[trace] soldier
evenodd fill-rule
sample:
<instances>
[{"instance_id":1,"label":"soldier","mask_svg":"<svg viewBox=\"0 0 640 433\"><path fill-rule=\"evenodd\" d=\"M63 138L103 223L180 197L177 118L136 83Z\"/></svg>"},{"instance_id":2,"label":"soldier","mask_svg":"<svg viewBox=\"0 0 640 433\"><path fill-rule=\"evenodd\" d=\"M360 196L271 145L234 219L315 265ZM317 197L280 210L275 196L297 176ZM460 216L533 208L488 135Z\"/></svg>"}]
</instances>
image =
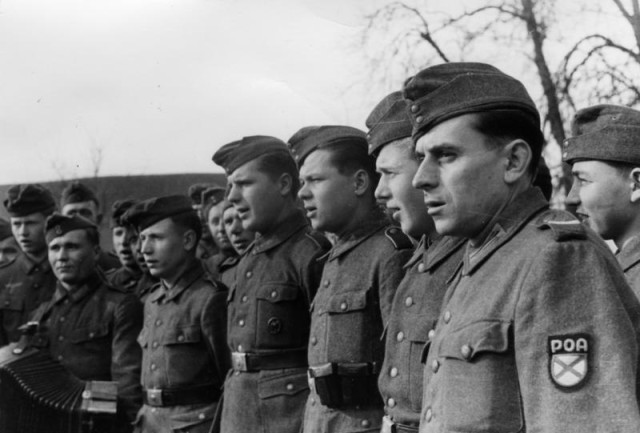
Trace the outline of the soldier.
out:
<instances>
[{"instance_id":1,"label":"soldier","mask_svg":"<svg viewBox=\"0 0 640 433\"><path fill-rule=\"evenodd\" d=\"M335 236L336 242L329 254L323 271L321 284L314 300L308 354L311 391L305 410L304 433L367 431L379 431L383 413L383 404L377 389L377 377L383 360L384 344L380 337L390 312L392 298L404 273L402 268L411 255L412 243L398 228L390 226L385 214L376 204L374 194L377 178L374 159L368 155L365 132L345 126L304 127L291 137L289 144L300 168L301 188L298 194L314 229L327 232Z\"/></svg>"},{"instance_id":2,"label":"soldier","mask_svg":"<svg viewBox=\"0 0 640 433\"><path fill-rule=\"evenodd\" d=\"M192 185L188 189L188 194L191 199L193 209L198 213L198 215L202 222L202 236L199 243L197 251L197 257L201 260L206 260L210 257L216 254L217 250L216 246L207 228L206 220L202 213L203 202L202 201L203 195L202 195L205 190L214 186L215 185L204 183L197 183Z\"/></svg>"},{"instance_id":3,"label":"soldier","mask_svg":"<svg viewBox=\"0 0 640 433\"><path fill-rule=\"evenodd\" d=\"M205 268L214 279L220 279L221 274L230 267L234 266L237 262L236 258L238 255L231 243L224 229L223 216L224 209L232 206L225 198L225 188L219 187L212 187L205 190L202 194L202 216L206 223L205 225L211 237L216 245L218 252L203 261Z\"/></svg>"},{"instance_id":4,"label":"soldier","mask_svg":"<svg viewBox=\"0 0 640 433\"><path fill-rule=\"evenodd\" d=\"M119 268L106 272L105 275L110 284L115 287L120 288L130 293L136 293L137 285L143 274L131 245L133 238L137 238L137 234L134 227L126 224L122 221L122 217L128 209L132 207L136 202L132 200L117 200L112 206L110 225L112 233L112 243L121 265Z\"/></svg>"},{"instance_id":5,"label":"soldier","mask_svg":"<svg viewBox=\"0 0 640 433\"><path fill-rule=\"evenodd\" d=\"M142 307L135 297L105 284L96 269L99 252L99 235L96 225L80 216L67 217L56 213L47 218L46 234L49 261L58 281L55 293L51 300L42 304L34 313L32 320L39 322L37 333L30 342L33 346L45 349L74 375L83 380L117 381L119 432L132 431L131 424L141 404L140 373L141 352L136 340L142 325Z\"/></svg>"},{"instance_id":6,"label":"soldier","mask_svg":"<svg viewBox=\"0 0 640 433\"><path fill-rule=\"evenodd\" d=\"M160 280L144 303L144 326L138 340L143 351L142 364L143 405L136 420L136 431L169 433L182 430L194 433L209 431L220 396L225 374L229 367L229 355L225 344L226 324L226 292L205 273L200 262L195 255L202 225L187 196L175 195L150 199L136 204L126 212L126 220L138 228L140 235L141 250L151 274Z\"/></svg>"},{"instance_id":7,"label":"soldier","mask_svg":"<svg viewBox=\"0 0 640 433\"><path fill-rule=\"evenodd\" d=\"M573 186L567 199L568 204L576 207L578 215L585 219L589 226L605 239L613 241L618 249L616 256L636 296L640 295L640 145L637 141L640 128L640 112L626 107L607 105L598 105L578 111L572 123L573 137L567 140L564 145L563 159L571 165L574 178Z\"/></svg>"},{"instance_id":8,"label":"soldier","mask_svg":"<svg viewBox=\"0 0 640 433\"><path fill-rule=\"evenodd\" d=\"M489 431L575 432L579 431L628 432L640 430L637 398L638 326L640 308L613 256L599 238L568 213L550 210L539 189L531 187L543 144L538 111L522 84L492 66L476 63L448 63L427 68L405 82L404 95L409 101L416 151L421 163L412 183L424 191L425 202L439 234L468 238L462 262L444 296L440 317L427 348L420 432Z\"/></svg>"},{"instance_id":9,"label":"soldier","mask_svg":"<svg viewBox=\"0 0 640 433\"><path fill-rule=\"evenodd\" d=\"M84 217L98 226L102 223L103 215L100 209L100 203L95 193L85 185L76 181L68 185L62 192L60 201L61 211L62 215L71 216L78 215ZM98 262L99 269L104 272L120 267L120 263L117 257L111 254L101 250Z\"/></svg>"},{"instance_id":10,"label":"soldier","mask_svg":"<svg viewBox=\"0 0 640 433\"><path fill-rule=\"evenodd\" d=\"M413 256L405 265L406 273L395 294L386 328L385 357L378 380L379 389L385 403L385 414L381 433L406 433L418 431L422 394L423 366L421 362L422 351L437 320L447 281L461 262L464 240L450 237L439 238L424 203L422 191L414 188L411 183L419 165L413 151L412 130L407 104L400 92L394 92L383 99L374 109L367 119L369 152L376 156L376 167L381 176L375 192L377 200L385 204L404 232L414 240L420 242Z\"/></svg>"},{"instance_id":11,"label":"soldier","mask_svg":"<svg viewBox=\"0 0 640 433\"><path fill-rule=\"evenodd\" d=\"M12 264L0 269L0 315L2 319L0 330L0 346L20 340L20 333L18 327L27 321L32 312L42 303L50 299L55 289L56 280L47 259L47 246L44 231L46 218L55 211L55 204L51 191L38 184L12 186L8 191L8 198L3 202L9 214L12 232L22 252Z\"/></svg>"},{"instance_id":12,"label":"soldier","mask_svg":"<svg viewBox=\"0 0 640 433\"><path fill-rule=\"evenodd\" d=\"M236 280L231 289L228 300L228 344L232 351L232 374L228 375L225 385L221 430L226 433L266 432L298 433L308 392L306 351L309 335L309 308L320 280L323 263L322 257L330 247L324 236L312 232L301 210L297 208L296 197L299 181L296 165L284 142L276 138L264 136L252 136L224 145L213 155L213 161L224 168L228 176L229 188L228 199L236 210L244 228L256 232L256 239L244 252L235 270Z\"/></svg>"},{"instance_id":13,"label":"soldier","mask_svg":"<svg viewBox=\"0 0 640 433\"><path fill-rule=\"evenodd\" d=\"M227 201L230 205L224 209L223 216L223 221L224 229L237 255L229 257L222 263L223 269L220 275L220 281L228 287L232 287L235 282L235 268L239 261L241 256L254 240L255 236L254 232L244 229L241 221L232 205Z\"/></svg>"},{"instance_id":14,"label":"soldier","mask_svg":"<svg viewBox=\"0 0 640 433\"><path fill-rule=\"evenodd\" d=\"M11 225L7 220L0 218L0 268L6 267L15 261L20 252L20 248L13 236Z\"/></svg>"}]
</instances>

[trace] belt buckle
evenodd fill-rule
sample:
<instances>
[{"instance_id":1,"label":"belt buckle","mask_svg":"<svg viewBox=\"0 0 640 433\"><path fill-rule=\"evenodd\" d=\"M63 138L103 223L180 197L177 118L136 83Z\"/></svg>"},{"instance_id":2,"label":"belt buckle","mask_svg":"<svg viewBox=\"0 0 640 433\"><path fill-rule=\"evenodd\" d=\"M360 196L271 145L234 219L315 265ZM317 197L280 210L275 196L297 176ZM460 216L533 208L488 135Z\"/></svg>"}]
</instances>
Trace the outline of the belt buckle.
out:
<instances>
[{"instance_id":1,"label":"belt buckle","mask_svg":"<svg viewBox=\"0 0 640 433\"><path fill-rule=\"evenodd\" d=\"M382 420L381 433L397 433L396 424L392 421L388 415L384 415Z\"/></svg>"},{"instance_id":2,"label":"belt buckle","mask_svg":"<svg viewBox=\"0 0 640 433\"><path fill-rule=\"evenodd\" d=\"M154 406L163 406L162 389L147 389L146 392L147 400L149 405Z\"/></svg>"},{"instance_id":3,"label":"belt buckle","mask_svg":"<svg viewBox=\"0 0 640 433\"><path fill-rule=\"evenodd\" d=\"M241 371L245 372L248 371L247 364L247 353L243 352L232 352L232 364L233 370L237 371Z\"/></svg>"}]
</instances>

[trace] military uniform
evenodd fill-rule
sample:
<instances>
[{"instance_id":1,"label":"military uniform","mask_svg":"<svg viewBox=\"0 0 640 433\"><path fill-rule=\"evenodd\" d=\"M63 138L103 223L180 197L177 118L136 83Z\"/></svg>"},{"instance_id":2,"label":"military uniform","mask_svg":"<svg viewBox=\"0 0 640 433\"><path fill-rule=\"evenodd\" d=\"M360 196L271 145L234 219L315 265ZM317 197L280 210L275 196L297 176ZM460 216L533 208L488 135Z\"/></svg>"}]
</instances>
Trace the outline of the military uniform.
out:
<instances>
[{"instance_id":1,"label":"military uniform","mask_svg":"<svg viewBox=\"0 0 640 433\"><path fill-rule=\"evenodd\" d=\"M298 433L308 392L306 351L309 335L309 307L319 283L324 261L319 259L330 247L324 236L311 232L305 217L297 211L264 236L259 236L247 249L234 269L236 278L228 297L228 343L233 353L233 371L228 375L225 385L222 419L222 431L226 433L267 432Z\"/></svg>"},{"instance_id":2,"label":"military uniform","mask_svg":"<svg viewBox=\"0 0 640 433\"><path fill-rule=\"evenodd\" d=\"M219 265L220 273L219 280L227 287L231 287L235 284L236 274L236 267L240 260L240 256L232 256L227 258Z\"/></svg>"},{"instance_id":3,"label":"military uniform","mask_svg":"<svg viewBox=\"0 0 640 433\"><path fill-rule=\"evenodd\" d=\"M616 257L626 277L629 284L638 298L640 299L640 236L634 236L625 243L620 250L616 253Z\"/></svg>"},{"instance_id":4,"label":"military uniform","mask_svg":"<svg viewBox=\"0 0 640 433\"><path fill-rule=\"evenodd\" d=\"M48 301L54 293L56 285L56 279L46 258L40 263L35 263L24 254L19 254L16 260L10 265L0 269L0 314L2 318L2 327L0 331L0 343L4 345L19 340L20 336L19 326L26 322L35 309L42 303Z\"/></svg>"},{"instance_id":5,"label":"military uniform","mask_svg":"<svg viewBox=\"0 0 640 433\"><path fill-rule=\"evenodd\" d=\"M142 276L142 271L136 272L127 267L122 266L122 267L105 272L106 279L111 286L118 288L128 293L135 293L138 283Z\"/></svg>"},{"instance_id":6,"label":"military uniform","mask_svg":"<svg viewBox=\"0 0 640 433\"><path fill-rule=\"evenodd\" d=\"M238 261L237 255L230 256L222 252L218 252L218 253L206 259L202 259L202 262L205 269L211 277L217 280L220 280L223 273L228 269L236 265Z\"/></svg>"},{"instance_id":7,"label":"military uniform","mask_svg":"<svg viewBox=\"0 0 640 433\"><path fill-rule=\"evenodd\" d=\"M385 403L385 418L382 431L386 433L396 432L401 433L418 431L422 398L422 379L423 375L422 352L431 332L435 326L444 294L450 279L460 264L463 251L464 240L456 238L444 237L431 242L424 237L409 262L405 265L406 273L396 292L391 309L390 317L385 330L386 337L384 362L378 380L379 389Z\"/></svg>"},{"instance_id":8,"label":"military uniform","mask_svg":"<svg viewBox=\"0 0 640 433\"><path fill-rule=\"evenodd\" d=\"M638 431L640 427L637 400L636 372L638 359L638 329L640 306L624 280L610 251L595 235L566 213L548 210L548 204L537 189L532 188L519 196L500 215L486 241L476 249L467 246L461 267L447 290L438 323L428 342L420 432L516 432Z\"/></svg>"},{"instance_id":9,"label":"military uniform","mask_svg":"<svg viewBox=\"0 0 640 433\"><path fill-rule=\"evenodd\" d=\"M142 376L145 403L139 413L136 423L139 432L208 432L218 403L225 374L229 367L229 356L225 341L226 322L225 307L227 293L206 275L200 264L197 260L169 290L162 282L155 287L145 303L144 327L138 339L140 345L143 349Z\"/></svg>"},{"instance_id":10,"label":"military uniform","mask_svg":"<svg viewBox=\"0 0 640 433\"><path fill-rule=\"evenodd\" d=\"M101 271L106 272L120 268L121 264L117 256L112 253L101 251L98 258L97 263L98 266Z\"/></svg>"},{"instance_id":11,"label":"military uniform","mask_svg":"<svg viewBox=\"0 0 640 433\"><path fill-rule=\"evenodd\" d=\"M70 292L59 284L52 299L39 307L34 313L32 319L42 322L31 343L35 346L49 350L53 358L57 360L79 379L88 380L117 381L118 386L118 411L122 414L119 431L128 431L141 403L140 372L141 352L136 340L142 325L142 307L135 297L105 284L98 275L94 274L78 289Z\"/></svg>"},{"instance_id":12,"label":"military uniform","mask_svg":"<svg viewBox=\"0 0 640 433\"><path fill-rule=\"evenodd\" d=\"M383 325L389 317L393 297L404 273L402 268L412 254L412 243L398 228L390 227L384 215L380 213L362 224L357 230L339 239L328 255L319 289L312 306L312 318L308 354L312 389L305 410L304 433L363 431L379 431L383 413L383 402L377 390L376 380L384 357Z\"/></svg>"}]
</instances>

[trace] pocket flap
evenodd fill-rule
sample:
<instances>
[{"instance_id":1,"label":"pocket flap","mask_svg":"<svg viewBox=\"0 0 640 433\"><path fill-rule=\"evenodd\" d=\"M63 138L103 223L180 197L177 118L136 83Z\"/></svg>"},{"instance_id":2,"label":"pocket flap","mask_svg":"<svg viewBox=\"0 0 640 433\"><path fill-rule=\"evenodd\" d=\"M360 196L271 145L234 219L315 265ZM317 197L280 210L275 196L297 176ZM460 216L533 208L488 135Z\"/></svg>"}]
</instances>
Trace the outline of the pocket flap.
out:
<instances>
[{"instance_id":1,"label":"pocket flap","mask_svg":"<svg viewBox=\"0 0 640 433\"><path fill-rule=\"evenodd\" d=\"M361 310L365 308L367 304L367 296L368 290L364 290L360 291L354 291L343 293L339 293L332 296L329 300L327 310L330 313L346 313Z\"/></svg>"},{"instance_id":2,"label":"pocket flap","mask_svg":"<svg viewBox=\"0 0 640 433\"><path fill-rule=\"evenodd\" d=\"M137 338L137 341L140 346L144 348L147 347L148 343L148 336L147 329L143 328L139 334Z\"/></svg>"},{"instance_id":3,"label":"pocket flap","mask_svg":"<svg viewBox=\"0 0 640 433\"><path fill-rule=\"evenodd\" d=\"M443 356L465 360L472 360L482 353L490 352L493 353L505 353L509 348L509 334L511 323L495 320L488 320L471 323L449 334L447 338L442 341L439 353Z\"/></svg>"},{"instance_id":4,"label":"pocket flap","mask_svg":"<svg viewBox=\"0 0 640 433\"><path fill-rule=\"evenodd\" d=\"M107 324L97 325L88 327L78 328L72 331L69 336L69 340L74 343L78 343L88 341L105 337L109 334L109 328Z\"/></svg>"},{"instance_id":5,"label":"pocket flap","mask_svg":"<svg viewBox=\"0 0 640 433\"><path fill-rule=\"evenodd\" d=\"M409 341L422 343L426 343L429 339L428 336L429 332L435 327L436 320L424 320L420 319L418 323L411 327L407 329L407 337Z\"/></svg>"},{"instance_id":6,"label":"pocket flap","mask_svg":"<svg viewBox=\"0 0 640 433\"><path fill-rule=\"evenodd\" d=\"M274 283L276 284L266 284L260 287L257 291L257 299L265 300L274 303L285 301L291 301L297 299L300 290L299 290L298 286Z\"/></svg>"},{"instance_id":7,"label":"pocket flap","mask_svg":"<svg viewBox=\"0 0 640 433\"><path fill-rule=\"evenodd\" d=\"M272 377L261 378L259 382L259 387L258 391L259 397L263 399L283 395L294 395L309 389L308 381L306 372L289 374Z\"/></svg>"},{"instance_id":8,"label":"pocket flap","mask_svg":"<svg viewBox=\"0 0 640 433\"><path fill-rule=\"evenodd\" d=\"M0 309L7 310L16 311L20 311L20 312L24 310L24 300L20 297L16 296L12 296L8 291L4 291L4 295L0 295Z\"/></svg>"},{"instance_id":9,"label":"pocket flap","mask_svg":"<svg viewBox=\"0 0 640 433\"><path fill-rule=\"evenodd\" d=\"M169 420L171 429L174 430L181 430L205 423L211 423L212 420L215 414L216 405L212 404L198 409L185 412L181 412L171 415Z\"/></svg>"},{"instance_id":10,"label":"pocket flap","mask_svg":"<svg viewBox=\"0 0 640 433\"><path fill-rule=\"evenodd\" d=\"M236 288L235 284L229 291L228 294L226 301L227 303L228 304L232 302L235 296Z\"/></svg>"},{"instance_id":11,"label":"pocket flap","mask_svg":"<svg viewBox=\"0 0 640 433\"><path fill-rule=\"evenodd\" d=\"M201 341L201 332L198 326L193 325L177 328L171 329L167 329L164 335L162 340L163 344L167 345L176 344L195 343Z\"/></svg>"}]
</instances>

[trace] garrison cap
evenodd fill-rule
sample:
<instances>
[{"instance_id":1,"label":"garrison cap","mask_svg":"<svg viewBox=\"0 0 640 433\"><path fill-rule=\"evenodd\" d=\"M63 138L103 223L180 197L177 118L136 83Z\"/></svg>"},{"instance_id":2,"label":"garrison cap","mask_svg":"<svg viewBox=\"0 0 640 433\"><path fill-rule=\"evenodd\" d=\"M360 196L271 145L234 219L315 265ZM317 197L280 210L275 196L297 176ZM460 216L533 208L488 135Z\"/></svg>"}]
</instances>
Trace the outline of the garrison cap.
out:
<instances>
[{"instance_id":1,"label":"garrison cap","mask_svg":"<svg viewBox=\"0 0 640 433\"><path fill-rule=\"evenodd\" d=\"M577 160L583 159L607 161L640 165L640 112L627 107L603 104L582 109L577 112L572 123L572 137L564 141L563 148L563 160L571 164Z\"/></svg>"},{"instance_id":2,"label":"garrison cap","mask_svg":"<svg viewBox=\"0 0 640 433\"><path fill-rule=\"evenodd\" d=\"M188 189L188 195L191 199L193 205L203 205L202 197L202 193L208 188L212 186L211 184L203 183L197 183L192 185Z\"/></svg>"},{"instance_id":3,"label":"garrison cap","mask_svg":"<svg viewBox=\"0 0 640 433\"><path fill-rule=\"evenodd\" d=\"M122 222L122 217L126 212L129 209L134 205L135 205L136 201L132 200L117 200L112 204L111 211L111 216L110 227L113 228L125 225L123 221Z\"/></svg>"},{"instance_id":4,"label":"garrison cap","mask_svg":"<svg viewBox=\"0 0 640 433\"><path fill-rule=\"evenodd\" d=\"M60 203L61 207L64 207L66 204L92 201L99 205L99 201L95 193L89 188L85 185L77 181L73 182L63 189L61 196Z\"/></svg>"},{"instance_id":5,"label":"garrison cap","mask_svg":"<svg viewBox=\"0 0 640 433\"><path fill-rule=\"evenodd\" d=\"M365 133L359 129L347 126L341 126L328 125L324 126L316 126L304 127L294 134L289 140L288 144L291 150L293 156L299 166L303 163L305 158L312 152L330 145L337 144L348 144L361 146L366 150L368 146Z\"/></svg>"},{"instance_id":6,"label":"garrison cap","mask_svg":"<svg viewBox=\"0 0 640 433\"><path fill-rule=\"evenodd\" d=\"M277 138L269 136L249 136L222 146L212 157L213 162L224 168L228 175L244 164L264 155L281 153L282 154L290 155L286 144L281 140Z\"/></svg>"},{"instance_id":7,"label":"garrison cap","mask_svg":"<svg viewBox=\"0 0 640 433\"><path fill-rule=\"evenodd\" d=\"M45 236L47 244L48 244L55 238L74 230L85 229L97 229L97 226L87 219L78 215L68 216L63 215L56 212L48 217L45 224Z\"/></svg>"},{"instance_id":8,"label":"garrison cap","mask_svg":"<svg viewBox=\"0 0 640 433\"><path fill-rule=\"evenodd\" d=\"M4 204L10 216L15 217L21 217L29 215L33 213L40 212L47 214L55 210L56 204L52 194L47 188L39 184L28 184L26 185L16 185L11 187L8 191L8 197L4 200Z\"/></svg>"},{"instance_id":9,"label":"garrison cap","mask_svg":"<svg viewBox=\"0 0 640 433\"><path fill-rule=\"evenodd\" d=\"M172 195L153 198L137 203L127 210L121 219L125 223L137 227L140 231L162 220L173 216L190 213L197 217L197 212L193 209L191 199L185 195Z\"/></svg>"},{"instance_id":10,"label":"garrison cap","mask_svg":"<svg viewBox=\"0 0 640 433\"><path fill-rule=\"evenodd\" d=\"M425 69L407 80L404 85L404 96L410 103L409 109L413 128L413 137L415 141L429 130L443 121L465 114L494 110L519 110L529 115L539 128L540 120L538 111L526 89L521 82L490 65L481 63L454 62L436 65Z\"/></svg>"},{"instance_id":11,"label":"garrison cap","mask_svg":"<svg viewBox=\"0 0 640 433\"><path fill-rule=\"evenodd\" d=\"M204 219L207 219L210 209L220 203L225 201L226 193L226 188L219 186L215 186L208 188L202 192L202 214ZM225 209L232 205L227 201L225 205Z\"/></svg>"},{"instance_id":12,"label":"garrison cap","mask_svg":"<svg viewBox=\"0 0 640 433\"><path fill-rule=\"evenodd\" d=\"M4 240L9 237L13 235L12 232L11 226L9 222L3 218L0 218L0 241Z\"/></svg>"},{"instance_id":13,"label":"garrison cap","mask_svg":"<svg viewBox=\"0 0 640 433\"><path fill-rule=\"evenodd\" d=\"M380 101L368 117L366 121L366 125L369 129L367 136L370 154L377 152L381 147L394 141L406 138L412 136L412 125L408 109L408 102L403 98L402 92L398 91L390 94Z\"/></svg>"}]
</instances>

